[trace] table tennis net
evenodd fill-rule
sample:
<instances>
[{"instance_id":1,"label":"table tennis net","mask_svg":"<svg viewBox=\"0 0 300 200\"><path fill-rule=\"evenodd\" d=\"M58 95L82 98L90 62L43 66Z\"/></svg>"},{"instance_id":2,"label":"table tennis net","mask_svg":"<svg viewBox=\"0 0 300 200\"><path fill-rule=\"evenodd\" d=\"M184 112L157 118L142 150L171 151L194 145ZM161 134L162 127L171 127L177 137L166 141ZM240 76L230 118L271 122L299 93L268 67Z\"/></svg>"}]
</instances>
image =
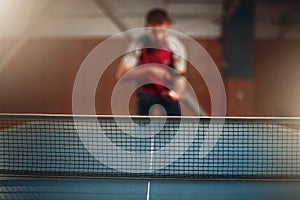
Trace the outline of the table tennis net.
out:
<instances>
[{"instance_id":1,"label":"table tennis net","mask_svg":"<svg viewBox=\"0 0 300 200\"><path fill-rule=\"evenodd\" d=\"M1 114L0 119L0 175L6 176L84 177L105 178L113 178L117 177L128 178L166 178L201 179L300 179L300 119L294 118L229 118L173 117L165 119L161 117L136 117L96 116L47 115L9 115Z\"/></svg>"}]
</instances>

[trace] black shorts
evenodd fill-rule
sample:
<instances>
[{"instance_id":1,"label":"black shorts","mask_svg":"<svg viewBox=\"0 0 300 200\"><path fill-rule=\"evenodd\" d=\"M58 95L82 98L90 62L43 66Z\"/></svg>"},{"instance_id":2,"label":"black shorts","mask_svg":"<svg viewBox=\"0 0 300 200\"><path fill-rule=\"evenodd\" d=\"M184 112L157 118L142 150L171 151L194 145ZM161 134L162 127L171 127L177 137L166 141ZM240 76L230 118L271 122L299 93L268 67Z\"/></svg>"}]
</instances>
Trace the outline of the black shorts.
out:
<instances>
[{"instance_id":1,"label":"black shorts","mask_svg":"<svg viewBox=\"0 0 300 200\"><path fill-rule=\"evenodd\" d=\"M180 106L178 101L174 102L163 98L157 95L153 95L148 93L141 92L137 92L137 114L140 115L149 115L149 111L152 106L158 104L162 106L165 109L167 117L168 116L181 116L181 111Z\"/></svg>"}]
</instances>

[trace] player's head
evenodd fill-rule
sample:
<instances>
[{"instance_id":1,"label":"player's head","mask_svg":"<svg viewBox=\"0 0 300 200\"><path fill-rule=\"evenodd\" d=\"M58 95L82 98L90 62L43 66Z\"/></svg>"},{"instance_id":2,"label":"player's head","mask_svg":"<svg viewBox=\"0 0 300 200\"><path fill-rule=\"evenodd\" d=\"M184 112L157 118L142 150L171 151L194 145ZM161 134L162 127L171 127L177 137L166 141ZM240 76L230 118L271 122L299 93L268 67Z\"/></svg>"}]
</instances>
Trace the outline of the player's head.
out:
<instances>
[{"instance_id":1,"label":"player's head","mask_svg":"<svg viewBox=\"0 0 300 200\"><path fill-rule=\"evenodd\" d=\"M160 8L156 8L149 11L146 16L146 27L153 28L148 34L149 34L150 39L154 41L155 42L161 43L164 42L167 34L167 29L171 28L170 27L170 19L168 14L166 10Z\"/></svg>"},{"instance_id":2,"label":"player's head","mask_svg":"<svg viewBox=\"0 0 300 200\"><path fill-rule=\"evenodd\" d=\"M156 8L149 11L146 16L146 26L157 26L166 25L170 26L170 19L168 14L167 11L161 8Z\"/></svg>"}]
</instances>

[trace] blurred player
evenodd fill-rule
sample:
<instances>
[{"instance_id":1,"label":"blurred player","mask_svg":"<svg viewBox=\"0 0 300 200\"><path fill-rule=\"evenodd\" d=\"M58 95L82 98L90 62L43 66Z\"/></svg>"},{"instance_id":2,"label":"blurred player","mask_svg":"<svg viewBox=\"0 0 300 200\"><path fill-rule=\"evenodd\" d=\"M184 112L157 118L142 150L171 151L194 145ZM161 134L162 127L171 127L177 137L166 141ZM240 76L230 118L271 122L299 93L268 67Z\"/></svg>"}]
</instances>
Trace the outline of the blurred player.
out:
<instances>
[{"instance_id":1,"label":"blurred player","mask_svg":"<svg viewBox=\"0 0 300 200\"><path fill-rule=\"evenodd\" d=\"M116 74L116 78L119 79L126 73L125 80L135 80L141 83L146 82L151 82L151 84L146 84L140 87L137 92L137 114L142 115L148 115L151 107L157 104L163 106L168 116L177 116L181 115L179 100L184 98L184 94L186 86L184 74L186 73L186 63L185 59L175 53L179 51L184 56L186 53L184 45L175 37L168 34L168 30L170 27L170 19L167 12L162 9L152 9L146 16L146 33L142 36L130 44L129 49L134 49L124 56L119 67Z\"/></svg>"}]
</instances>

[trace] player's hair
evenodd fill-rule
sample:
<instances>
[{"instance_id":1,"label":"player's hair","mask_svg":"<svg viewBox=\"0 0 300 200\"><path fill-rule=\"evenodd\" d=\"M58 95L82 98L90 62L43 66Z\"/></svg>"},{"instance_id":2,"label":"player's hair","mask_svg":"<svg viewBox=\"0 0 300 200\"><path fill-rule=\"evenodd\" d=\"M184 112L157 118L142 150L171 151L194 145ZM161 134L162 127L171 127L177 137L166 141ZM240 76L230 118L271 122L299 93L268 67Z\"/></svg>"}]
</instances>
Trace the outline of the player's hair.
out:
<instances>
[{"instance_id":1,"label":"player's hair","mask_svg":"<svg viewBox=\"0 0 300 200\"><path fill-rule=\"evenodd\" d=\"M161 24L165 22L170 23L170 18L167 11L161 8L156 8L151 10L147 13L146 18L146 24Z\"/></svg>"}]
</instances>

